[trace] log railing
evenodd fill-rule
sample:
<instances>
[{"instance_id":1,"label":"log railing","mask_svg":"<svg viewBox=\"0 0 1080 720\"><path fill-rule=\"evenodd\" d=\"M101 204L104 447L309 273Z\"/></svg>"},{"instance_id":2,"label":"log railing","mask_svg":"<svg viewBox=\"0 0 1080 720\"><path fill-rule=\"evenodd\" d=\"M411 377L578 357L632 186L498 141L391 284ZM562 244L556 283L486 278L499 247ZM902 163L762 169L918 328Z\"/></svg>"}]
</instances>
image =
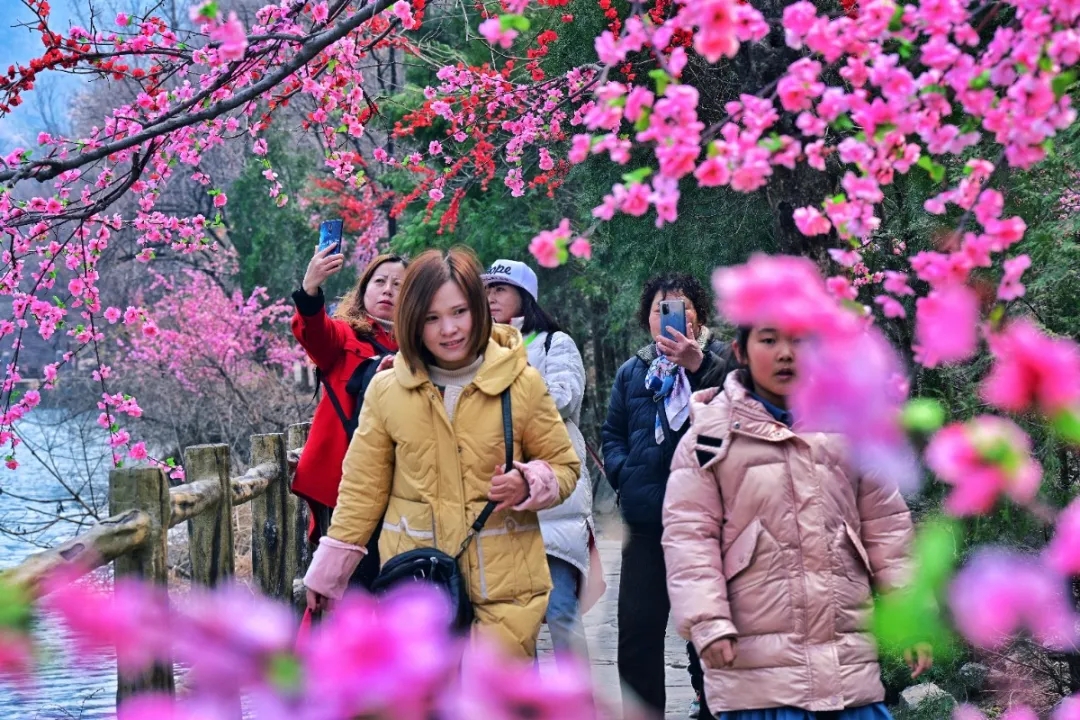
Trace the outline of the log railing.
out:
<instances>
[{"instance_id":1,"label":"log railing","mask_svg":"<svg viewBox=\"0 0 1080 720\"><path fill-rule=\"evenodd\" d=\"M188 447L184 452L185 484L170 488L165 474L158 468L113 469L109 477L110 516L59 546L34 554L17 566L0 573L2 580L20 584L33 594L39 593L41 581L53 571L68 569L76 577L112 562L115 577L132 576L168 586L167 529L187 521L192 583L212 587L234 575L233 508L251 502L252 526L251 557L254 583L265 595L292 602L294 582L306 567L306 508L288 489L311 424L290 425L286 433L251 436L251 468L240 477L229 477L230 459L228 445L204 445ZM117 704L133 694L150 690L173 691L174 683L173 667L154 667L138 677L119 676L117 690Z\"/></svg>"}]
</instances>

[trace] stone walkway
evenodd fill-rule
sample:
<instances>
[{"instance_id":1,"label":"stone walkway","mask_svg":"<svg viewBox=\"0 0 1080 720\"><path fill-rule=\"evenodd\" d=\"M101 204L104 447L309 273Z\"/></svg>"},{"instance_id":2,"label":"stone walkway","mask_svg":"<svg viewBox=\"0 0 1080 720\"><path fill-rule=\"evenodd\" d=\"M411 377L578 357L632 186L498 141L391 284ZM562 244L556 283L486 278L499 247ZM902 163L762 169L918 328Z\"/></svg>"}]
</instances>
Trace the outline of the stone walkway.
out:
<instances>
[{"instance_id":1,"label":"stone walkway","mask_svg":"<svg viewBox=\"0 0 1080 720\"><path fill-rule=\"evenodd\" d=\"M600 529L598 542L608 588L605 594L584 618L589 645L593 677L602 696L618 703L620 695L617 667L617 604L621 559L621 529L616 521ZM669 624L666 644L667 696L666 720L684 720L694 695L689 680L685 643L676 633L673 626ZM539 652L541 664L552 662L549 637L545 625L540 637Z\"/></svg>"}]
</instances>

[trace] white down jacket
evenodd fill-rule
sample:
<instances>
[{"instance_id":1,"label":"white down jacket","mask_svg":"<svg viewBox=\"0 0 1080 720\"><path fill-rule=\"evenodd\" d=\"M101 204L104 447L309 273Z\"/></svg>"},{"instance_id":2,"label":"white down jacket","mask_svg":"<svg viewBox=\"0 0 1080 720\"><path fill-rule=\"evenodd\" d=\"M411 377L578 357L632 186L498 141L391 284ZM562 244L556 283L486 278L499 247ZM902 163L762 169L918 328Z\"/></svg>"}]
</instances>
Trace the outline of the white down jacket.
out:
<instances>
[{"instance_id":1,"label":"white down jacket","mask_svg":"<svg viewBox=\"0 0 1080 720\"><path fill-rule=\"evenodd\" d=\"M581 462L581 472L574 492L562 504L538 513L546 552L574 565L587 578L589 573L589 537L593 527L592 506L592 487L586 464L585 440L578 426L585 387L585 372L581 356L573 339L565 333L555 332L549 344L545 342L547 333L538 333L528 346L528 362L542 375L564 421L573 446Z\"/></svg>"}]
</instances>

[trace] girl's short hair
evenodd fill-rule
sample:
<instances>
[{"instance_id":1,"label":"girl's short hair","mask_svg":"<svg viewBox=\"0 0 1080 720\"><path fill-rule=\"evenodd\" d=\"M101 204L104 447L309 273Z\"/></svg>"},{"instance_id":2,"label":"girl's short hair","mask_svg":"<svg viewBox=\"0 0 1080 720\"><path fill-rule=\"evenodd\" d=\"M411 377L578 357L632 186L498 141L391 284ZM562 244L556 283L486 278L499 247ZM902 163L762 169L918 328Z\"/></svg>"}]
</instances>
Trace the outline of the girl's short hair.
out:
<instances>
[{"instance_id":1,"label":"girl's short hair","mask_svg":"<svg viewBox=\"0 0 1080 720\"><path fill-rule=\"evenodd\" d=\"M398 298L395 317L395 331L400 353L414 373L424 365L434 362L434 358L423 344L423 334L427 315L435 294L447 282L454 282L465 296L472 318L472 335L468 341L469 352L476 357L484 351L491 336L492 322L481 277L483 270L472 250L462 246L456 246L447 251L428 250L413 260L407 269Z\"/></svg>"},{"instance_id":2,"label":"girl's short hair","mask_svg":"<svg viewBox=\"0 0 1080 720\"><path fill-rule=\"evenodd\" d=\"M644 285L639 303L638 318L639 325L647 332L649 328L649 320L652 310L652 301L659 292L666 296L672 293L678 293L684 296L692 305L696 313L699 325L706 326L711 320L711 303L709 295L704 286L693 275L678 273L668 273L651 278Z\"/></svg>"},{"instance_id":3,"label":"girl's short hair","mask_svg":"<svg viewBox=\"0 0 1080 720\"><path fill-rule=\"evenodd\" d=\"M407 270L409 262L405 257L392 254L383 254L375 257L366 267L357 282L350 291L345 294L336 305L332 316L349 324L357 334L364 335L372 333L372 324L367 310L363 305L363 299L369 284L375 272L380 266L390 263L401 263Z\"/></svg>"},{"instance_id":4,"label":"girl's short hair","mask_svg":"<svg viewBox=\"0 0 1080 720\"><path fill-rule=\"evenodd\" d=\"M520 299L522 323L521 332L524 335L543 332L551 334L561 331L561 327L555 318L540 306L536 299L528 292L516 286L505 283L496 283L488 287L502 284L517 292Z\"/></svg>"}]
</instances>

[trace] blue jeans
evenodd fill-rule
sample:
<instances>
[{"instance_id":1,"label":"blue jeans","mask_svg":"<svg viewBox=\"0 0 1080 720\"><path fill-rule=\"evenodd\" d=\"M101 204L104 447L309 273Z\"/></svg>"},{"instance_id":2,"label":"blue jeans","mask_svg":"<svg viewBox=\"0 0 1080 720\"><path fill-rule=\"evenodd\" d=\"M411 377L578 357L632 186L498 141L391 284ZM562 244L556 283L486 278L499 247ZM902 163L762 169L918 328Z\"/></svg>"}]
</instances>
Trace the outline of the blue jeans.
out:
<instances>
[{"instance_id":1,"label":"blue jeans","mask_svg":"<svg viewBox=\"0 0 1080 720\"><path fill-rule=\"evenodd\" d=\"M719 713L719 720L893 720L883 702L874 704L853 708L847 708L841 711L823 712L812 712L795 708L775 708L763 710L748 710Z\"/></svg>"},{"instance_id":2,"label":"blue jeans","mask_svg":"<svg viewBox=\"0 0 1080 720\"><path fill-rule=\"evenodd\" d=\"M579 610L578 588L580 571L574 565L548 554L547 559L553 586L549 599L546 615L553 646L557 654L572 654L582 661L588 663L588 650L586 638Z\"/></svg>"}]
</instances>

